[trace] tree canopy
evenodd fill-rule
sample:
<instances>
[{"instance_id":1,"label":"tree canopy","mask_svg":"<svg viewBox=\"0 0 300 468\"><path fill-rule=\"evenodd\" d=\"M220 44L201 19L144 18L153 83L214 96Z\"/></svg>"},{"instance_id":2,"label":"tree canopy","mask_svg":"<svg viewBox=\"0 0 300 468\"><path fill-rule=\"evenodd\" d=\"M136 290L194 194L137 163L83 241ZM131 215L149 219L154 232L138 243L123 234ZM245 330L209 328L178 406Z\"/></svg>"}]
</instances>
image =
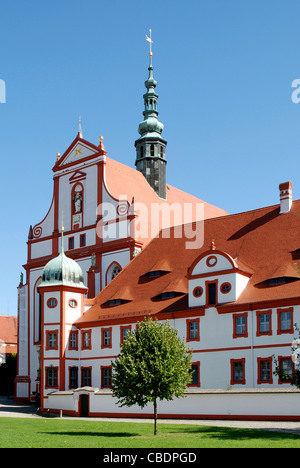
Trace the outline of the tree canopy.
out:
<instances>
[{"instance_id":1,"label":"tree canopy","mask_svg":"<svg viewBox=\"0 0 300 468\"><path fill-rule=\"evenodd\" d=\"M149 317L139 323L135 331L127 336L120 353L113 364L112 383L113 395L118 398L119 406L131 406L135 404L143 408L149 403L153 403L154 409L154 433L157 434L157 401L182 397L187 385L191 380L191 363L192 355L186 347L185 341L178 338L178 331L170 326L168 322L161 323Z\"/></svg>"}]
</instances>

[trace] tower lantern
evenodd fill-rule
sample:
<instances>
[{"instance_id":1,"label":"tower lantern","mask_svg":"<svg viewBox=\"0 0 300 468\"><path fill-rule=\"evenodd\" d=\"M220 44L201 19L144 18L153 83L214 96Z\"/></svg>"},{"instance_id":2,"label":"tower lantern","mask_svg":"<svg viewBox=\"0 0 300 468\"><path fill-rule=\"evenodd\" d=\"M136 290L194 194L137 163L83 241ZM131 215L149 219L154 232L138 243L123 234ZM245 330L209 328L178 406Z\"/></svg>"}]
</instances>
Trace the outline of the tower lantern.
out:
<instances>
[{"instance_id":1,"label":"tower lantern","mask_svg":"<svg viewBox=\"0 0 300 468\"><path fill-rule=\"evenodd\" d=\"M148 69L149 73L148 79L144 82L147 91L144 95L144 120L139 124L138 131L141 136L135 141L136 153L136 160L135 164L137 169L142 172L147 181L159 197L166 199L166 158L165 151L167 143L161 136L164 126L158 119L157 103L158 95L155 91L157 83L153 76L152 49L151 29L150 32L150 37L146 36L147 41L150 42L150 54L149 52L150 61Z\"/></svg>"}]
</instances>

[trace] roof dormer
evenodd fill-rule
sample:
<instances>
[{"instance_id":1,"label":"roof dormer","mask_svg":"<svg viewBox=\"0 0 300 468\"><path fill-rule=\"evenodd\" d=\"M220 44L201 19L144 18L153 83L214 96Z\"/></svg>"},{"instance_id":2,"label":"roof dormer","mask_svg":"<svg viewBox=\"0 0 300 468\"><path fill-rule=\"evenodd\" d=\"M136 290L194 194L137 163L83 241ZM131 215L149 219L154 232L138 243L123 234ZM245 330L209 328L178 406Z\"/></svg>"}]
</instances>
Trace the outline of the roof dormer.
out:
<instances>
[{"instance_id":1,"label":"roof dormer","mask_svg":"<svg viewBox=\"0 0 300 468\"><path fill-rule=\"evenodd\" d=\"M222 304L230 302L235 302L246 287L252 273L241 268L238 261L233 259L230 255L222 251L213 249L205 252L199 255L188 270L189 292L189 307L214 307L218 304Z\"/></svg>"}]
</instances>

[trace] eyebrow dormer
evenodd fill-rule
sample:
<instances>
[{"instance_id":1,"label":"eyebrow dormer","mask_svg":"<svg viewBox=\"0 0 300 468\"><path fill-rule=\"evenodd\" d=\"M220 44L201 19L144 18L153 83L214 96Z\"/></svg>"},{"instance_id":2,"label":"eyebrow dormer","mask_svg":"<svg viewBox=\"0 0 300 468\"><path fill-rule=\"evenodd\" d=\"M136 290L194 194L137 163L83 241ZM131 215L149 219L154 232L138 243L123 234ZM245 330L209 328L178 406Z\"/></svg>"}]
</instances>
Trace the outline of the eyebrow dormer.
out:
<instances>
[{"instance_id":1,"label":"eyebrow dormer","mask_svg":"<svg viewBox=\"0 0 300 468\"><path fill-rule=\"evenodd\" d=\"M198 256L188 270L189 292L189 307L213 307L219 304L230 302L235 302L244 290L251 276L251 273L241 268L238 263L228 253L218 250L211 249Z\"/></svg>"}]
</instances>

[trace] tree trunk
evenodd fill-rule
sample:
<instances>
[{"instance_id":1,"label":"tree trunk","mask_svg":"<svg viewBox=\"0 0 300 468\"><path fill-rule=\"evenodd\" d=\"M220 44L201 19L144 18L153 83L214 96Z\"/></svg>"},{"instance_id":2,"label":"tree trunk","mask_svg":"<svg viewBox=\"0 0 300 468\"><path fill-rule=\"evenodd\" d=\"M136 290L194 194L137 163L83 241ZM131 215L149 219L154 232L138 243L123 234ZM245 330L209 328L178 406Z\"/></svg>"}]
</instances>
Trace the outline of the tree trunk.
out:
<instances>
[{"instance_id":1,"label":"tree trunk","mask_svg":"<svg viewBox=\"0 0 300 468\"><path fill-rule=\"evenodd\" d=\"M154 435L157 435L157 401L155 398L154 403Z\"/></svg>"}]
</instances>

